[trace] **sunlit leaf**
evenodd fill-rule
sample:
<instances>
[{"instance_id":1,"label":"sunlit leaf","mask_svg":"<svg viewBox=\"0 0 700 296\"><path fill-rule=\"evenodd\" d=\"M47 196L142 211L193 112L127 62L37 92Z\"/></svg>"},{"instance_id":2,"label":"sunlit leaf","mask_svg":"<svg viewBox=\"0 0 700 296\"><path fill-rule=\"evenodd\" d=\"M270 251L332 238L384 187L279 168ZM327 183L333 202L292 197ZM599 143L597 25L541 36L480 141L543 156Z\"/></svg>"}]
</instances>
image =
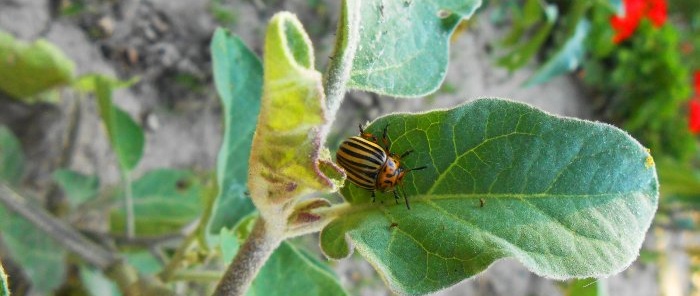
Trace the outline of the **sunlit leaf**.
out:
<instances>
[{"instance_id":1,"label":"sunlit leaf","mask_svg":"<svg viewBox=\"0 0 700 296\"><path fill-rule=\"evenodd\" d=\"M115 106L112 101L112 93L114 89L114 82L101 76L95 76L94 79L96 94L101 118L107 130L110 142L122 169L128 171L133 169L139 162L143 154L144 144L145 140L143 131L139 125L124 111Z\"/></svg>"},{"instance_id":2,"label":"sunlit leaf","mask_svg":"<svg viewBox=\"0 0 700 296\"><path fill-rule=\"evenodd\" d=\"M321 232L321 244L325 253L332 258L343 258L351 253L346 237L362 255L376 267L390 287L398 293L422 294L436 291L478 274L500 258L515 257L536 274L557 279L607 276L623 270L636 258L658 204L658 185L654 165L647 150L623 131L606 124L553 116L521 103L494 99L483 99L451 109L418 114L392 114L377 120L366 130L377 133L388 124L392 151L399 154L412 148L415 152L402 161L406 168L428 165L427 169L408 173L404 180L405 190L411 203L410 211L404 204L394 204L392 194L378 194L376 203L370 203L370 193L351 184L345 186L341 192L350 204Z\"/></svg>"},{"instance_id":3,"label":"sunlit leaf","mask_svg":"<svg viewBox=\"0 0 700 296\"><path fill-rule=\"evenodd\" d=\"M360 40L348 40L352 42L358 42L348 87L401 97L415 97L430 94L438 88L444 79L448 61L448 47L451 34L462 19L469 18L481 4L481 0L435 0L423 1L409 0L393 1L371 0L361 2L359 28Z\"/></svg>"},{"instance_id":4,"label":"sunlit leaf","mask_svg":"<svg viewBox=\"0 0 700 296\"><path fill-rule=\"evenodd\" d=\"M17 40L9 34L0 31L0 90L16 98L25 98L37 95L52 88L68 84L73 77L75 65L54 45L42 39L30 44Z\"/></svg>"},{"instance_id":5,"label":"sunlit leaf","mask_svg":"<svg viewBox=\"0 0 700 296\"><path fill-rule=\"evenodd\" d=\"M330 154L321 144L322 137L321 128L326 122L324 97L321 74L314 69L314 57L310 40L299 21L293 14L283 12L275 15L271 20L267 29L265 43L263 97L258 125L254 135L251 155L249 189L256 206L263 216L269 219L287 219L279 214L282 207L294 198L313 191L331 191L335 189L337 182L323 174L320 167L330 163Z\"/></svg>"}]
</instances>

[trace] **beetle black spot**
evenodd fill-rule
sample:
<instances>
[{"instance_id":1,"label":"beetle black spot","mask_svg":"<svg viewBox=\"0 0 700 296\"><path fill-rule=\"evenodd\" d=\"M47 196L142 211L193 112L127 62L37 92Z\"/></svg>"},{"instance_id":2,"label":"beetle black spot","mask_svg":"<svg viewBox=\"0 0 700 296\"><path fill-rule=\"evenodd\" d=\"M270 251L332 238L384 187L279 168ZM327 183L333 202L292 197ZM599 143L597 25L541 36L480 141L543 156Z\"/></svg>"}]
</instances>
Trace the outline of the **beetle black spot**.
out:
<instances>
[{"instance_id":1,"label":"beetle black spot","mask_svg":"<svg viewBox=\"0 0 700 296\"><path fill-rule=\"evenodd\" d=\"M384 180L384 182L382 183L391 184L391 181L389 180Z\"/></svg>"}]
</instances>

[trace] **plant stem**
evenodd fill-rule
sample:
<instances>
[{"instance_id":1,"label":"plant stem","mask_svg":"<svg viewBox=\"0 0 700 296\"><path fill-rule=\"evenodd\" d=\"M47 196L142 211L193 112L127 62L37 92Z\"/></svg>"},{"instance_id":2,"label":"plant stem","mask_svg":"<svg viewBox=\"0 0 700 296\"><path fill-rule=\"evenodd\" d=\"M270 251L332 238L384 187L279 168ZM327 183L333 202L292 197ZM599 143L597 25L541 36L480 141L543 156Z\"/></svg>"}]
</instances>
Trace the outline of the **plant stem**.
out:
<instances>
[{"instance_id":1,"label":"plant stem","mask_svg":"<svg viewBox=\"0 0 700 296\"><path fill-rule=\"evenodd\" d=\"M167 282L178 279L176 275L181 272L177 272L186 256L186 253L193 243L198 239L200 239L199 247L208 250L204 238L200 237L205 235L214 208L214 204L216 200L217 190L207 190L204 195L206 200L205 209L203 214L197 223L196 229L185 236L187 237L181 242L171 259L158 276L162 281ZM207 188L215 188L215 186L210 184Z\"/></svg>"},{"instance_id":2,"label":"plant stem","mask_svg":"<svg viewBox=\"0 0 700 296\"><path fill-rule=\"evenodd\" d=\"M126 235L128 239L133 239L135 235L135 224L133 200L132 185L130 173L128 170L124 169L122 174L123 178L125 197L126 224Z\"/></svg>"},{"instance_id":3,"label":"plant stem","mask_svg":"<svg viewBox=\"0 0 700 296\"><path fill-rule=\"evenodd\" d=\"M275 249L277 248L283 239L283 234L275 232L273 227L269 227L263 218L259 217L256 221L252 231L244 243L239 250L236 256L219 283L214 294L219 296L228 295L244 295L250 286L254 278Z\"/></svg>"},{"instance_id":4,"label":"plant stem","mask_svg":"<svg viewBox=\"0 0 700 296\"><path fill-rule=\"evenodd\" d=\"M359 25L360 17L359 12L360 4L356 4L355 1L343 1L341 15L336 34L336 43L333 56L328 66L324 81L324 88L327 105L326 112L329 119L329 125L333 123L336 114L344 98L346 90L346 85L349 80L355 54L359 41Z\"/></svg>"},{"instance_id":5,"label":"plant stem","mask_svg":"<svg viewBox=\"0 0 700 296\"><path fill-rule=\"evenodd\" d=\"M179 268L187 253L187 251L197 238L197 233L196 231L187 235L184 241L179 245L172 258L168 262L159 275L162 281L167 282L171 280L174 273Z\"/></svg>"}]
</instances>

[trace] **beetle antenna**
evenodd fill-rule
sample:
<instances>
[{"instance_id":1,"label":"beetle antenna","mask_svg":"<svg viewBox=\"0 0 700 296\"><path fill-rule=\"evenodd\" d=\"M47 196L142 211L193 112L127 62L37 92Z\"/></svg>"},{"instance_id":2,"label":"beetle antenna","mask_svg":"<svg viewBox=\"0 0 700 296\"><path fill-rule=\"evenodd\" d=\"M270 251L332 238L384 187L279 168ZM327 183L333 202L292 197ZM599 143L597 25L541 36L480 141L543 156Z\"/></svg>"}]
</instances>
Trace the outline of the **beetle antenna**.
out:
<instances>
[{"instance_id":1,"label":"beetle antenna","mask_svg":"<svg viewBox=\"0 0 700 296\"><path fill-rule=\"evenodd\" d=\"M427 166L420 166L422 167L411 168L405 171L407 172L421 170L427 168Z\"/></svg>"},{"instance_id":2,"label":"beetle antenna","mask_svg":"<svg viewBox=\"0 0 700 296\"><path fill-rule=\"evenodd\" d=\"M402 159L407 156L413 152L415 151L413 150L409 150L405 152L398 157L401 159Z\"/></svg>"}]
</instances>

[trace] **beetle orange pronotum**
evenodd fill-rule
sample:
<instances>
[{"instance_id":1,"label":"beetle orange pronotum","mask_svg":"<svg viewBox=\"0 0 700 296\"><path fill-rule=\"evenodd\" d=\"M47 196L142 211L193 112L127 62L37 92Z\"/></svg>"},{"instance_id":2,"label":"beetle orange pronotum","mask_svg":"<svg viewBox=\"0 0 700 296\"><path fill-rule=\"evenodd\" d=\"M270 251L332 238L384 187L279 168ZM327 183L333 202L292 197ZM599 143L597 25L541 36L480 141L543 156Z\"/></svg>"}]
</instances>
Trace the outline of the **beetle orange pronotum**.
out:
<instances>
[{"instance_id":1,"label":"beetle orange pronotum","mask_svg":"<svg viewBox=\"0 0 700 296\"><path fill-rule=\"evenodd\" d=\"M410 154L412 150L407 151L400 155L395 155L389 151L390 142L387 136L387 132L388 124L384 129L382 137L383 148L377 143L377 139L372 133L365 133L360 124L360 135L351 137L345 140L340 146L336 154L336 159L338 163L347 173L348 180L357 186L371 191L372 202L375 202L375 191L379 190L382 192L393 192L397 204L400 197L400 193L397 187L402 185L403 178L407 172L424 169L427 166L406 169L401 166L400 160ZM409 203L403 187L401 187L407 208L410 209Z\"/></svg>"}]
</instances>

